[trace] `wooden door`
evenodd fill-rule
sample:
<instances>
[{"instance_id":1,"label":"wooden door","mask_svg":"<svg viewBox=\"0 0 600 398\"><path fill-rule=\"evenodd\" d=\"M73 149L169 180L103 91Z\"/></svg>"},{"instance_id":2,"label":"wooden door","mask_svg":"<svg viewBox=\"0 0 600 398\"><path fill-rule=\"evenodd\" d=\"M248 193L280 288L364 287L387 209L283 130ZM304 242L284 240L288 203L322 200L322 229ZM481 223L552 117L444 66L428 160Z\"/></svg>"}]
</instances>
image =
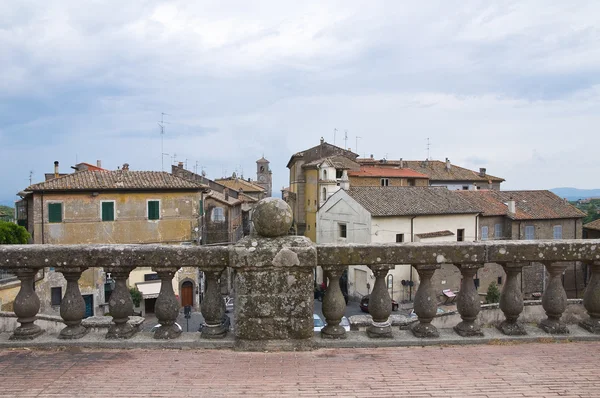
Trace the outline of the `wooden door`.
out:
<instances>
[{"instance_id":1,"label":"wooden door","mask_svg":"<svg viewBox=\"0 0 600 398\"><path fill-rule=\"evenodd\" d=\"M182 284L181 291L181 305L184 306L188 305L193 306L193 286L192 282L188 281L187 281Z\"/></svg>"}]
</instances>

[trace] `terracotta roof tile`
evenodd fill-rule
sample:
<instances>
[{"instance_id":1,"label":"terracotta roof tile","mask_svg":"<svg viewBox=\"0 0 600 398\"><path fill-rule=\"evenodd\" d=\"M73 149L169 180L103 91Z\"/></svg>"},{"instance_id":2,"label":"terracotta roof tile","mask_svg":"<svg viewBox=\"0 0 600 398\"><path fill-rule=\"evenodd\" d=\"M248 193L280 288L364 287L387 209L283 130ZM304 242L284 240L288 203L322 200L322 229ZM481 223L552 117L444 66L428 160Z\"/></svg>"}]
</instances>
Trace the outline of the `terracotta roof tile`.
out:
<instances>
[{"instance_id":1,"label":"terracotta roof tile","mask_svg":"<svg viewBox=\"0 0 600 398\"><path fill-rule=\"evenodd\" d=\"M221 202L226 203L231 206L234 206L240 203L241 203L241 201L230 196L229 196L227 200L226 201L225 196L224 194L214 190L211 190L211 192L205 196L208 198L208 197L213 198Z\"/></svg>"},{"instance_id":2,"label":"terracotta roof tile","mask_svg":"<svg viewBox=\"0 0 600 398\"><path fill-rule=\"evenodd\" d=\"M230 178L217 179L214 181L236 191L239 191L240 187L244 192L264 192L265 190L261 187L253 183L240 178L228 177Z\"/></svg>"},{"instance_id":3,"label":"terracotta roof tile","mask_svg":"<svg viewBox=\"0 0 600 398\"><path fill-rule=\"evenodd\" d=\"M582 226L585 228L589 229L596 230L600 231L600 219L593 221Z\"/></svg>"},{"instance_id":4,"label":"terracotta roof tile","mask_svg":"<svg viewBox=\"0 0 600 398\"><path fill-rule=\"evenodd\" d=\"M307 168L316 167L324 163L329 166L337 169L356 170L360 170L360 165L356 162L346 157L342 156L329 156L331 157L322 158L312 161L302 165L302 168Z\"/></svg>"},{"instance_id":5,"label":"terracotta roof tile","mask_svg":"<svg viewBox=\"0 0 600 398\"><path fill-rule=\"evenodd\" d=\"M348 176L355 177L395 177L418 178L422 178L426 179L429 177L427 175L417 172L411 169L406 168L390 167L368 166L361 166L360 170L356 171L352 171L348 172Z\"/></svg>"}]
</instances>

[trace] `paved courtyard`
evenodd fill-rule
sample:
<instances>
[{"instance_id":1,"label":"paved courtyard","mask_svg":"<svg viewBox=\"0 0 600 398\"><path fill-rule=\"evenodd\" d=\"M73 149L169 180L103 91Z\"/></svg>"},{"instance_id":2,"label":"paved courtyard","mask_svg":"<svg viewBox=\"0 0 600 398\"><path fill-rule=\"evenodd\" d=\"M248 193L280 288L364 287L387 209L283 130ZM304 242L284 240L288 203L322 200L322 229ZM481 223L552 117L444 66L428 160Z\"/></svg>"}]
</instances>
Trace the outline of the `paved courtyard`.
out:
<instances>
[{"instance_id":1,"label":"paved courtyard","mask_svg":"<svg viewBox=\"0 0 600 398\"><path fill-rule=\"evenodd\" d=\"M572 342L437 347L360 349L325 349L308 352L247 353L224 350L101 350L71 348L63 350L28 350L20 349L0 351L0 396L5 397L90 397L266 396L279 397L285 396L438 397L600 397L600 376L598 372L600 342Z\"/></svg>"}]
</instances>

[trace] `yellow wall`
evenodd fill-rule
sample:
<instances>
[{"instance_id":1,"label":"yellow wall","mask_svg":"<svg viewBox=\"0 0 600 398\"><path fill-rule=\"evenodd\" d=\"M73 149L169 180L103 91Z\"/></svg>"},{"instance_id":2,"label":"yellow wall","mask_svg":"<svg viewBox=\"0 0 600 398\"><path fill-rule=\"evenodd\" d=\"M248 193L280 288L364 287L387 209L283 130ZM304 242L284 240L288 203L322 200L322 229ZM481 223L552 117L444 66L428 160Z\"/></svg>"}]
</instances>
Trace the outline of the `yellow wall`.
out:
<instances>
[{"instance_id":1,"label":"yellow wall","mask_svg":"<svg viewBox=\"0 0 600 398\"><path fill-rule=\"evenodd\" d=\"M305 186L305 199L304 204L306 212L306 221L307 227L305 232L305 236L310 238L314 242L316 242L316 212L317 214L319 200L318 195L318 170L305 170L306 185Z\"/></svg>"},{"instance_id":2,"label":"yellow wall","mask_svg":"<svg viewBox=\"0 0 600 398\"><path fill-rule=\"evenodd\" d=\"M112 192L108 193L100 192L99 196L93 196L89 193L47 193L43 195L44 244L119 243L163 243L189 241L193 239L193 229L198 226L198 211L201 192ZM42 243L42 197L39 193L34 196L35 215L34 226L34 243ZM63 202L63 223L48 223L48 205L52 202ZM115 221L101 221L101 201L115 200ZM147 200L160 200L161 220L147 220Z\"/></svg>"}]
</instances>

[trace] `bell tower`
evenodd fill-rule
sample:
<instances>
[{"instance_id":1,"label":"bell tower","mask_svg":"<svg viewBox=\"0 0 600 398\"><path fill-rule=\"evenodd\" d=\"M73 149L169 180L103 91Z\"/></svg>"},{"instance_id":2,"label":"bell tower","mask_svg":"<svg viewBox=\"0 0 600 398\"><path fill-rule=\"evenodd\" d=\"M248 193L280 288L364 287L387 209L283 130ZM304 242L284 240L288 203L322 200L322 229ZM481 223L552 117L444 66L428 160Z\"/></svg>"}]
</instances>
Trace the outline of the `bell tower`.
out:
<instances>
[{"instance_id":1,"label":"bell tower","mask_svg":"<svg viewBox=\"0 0 600 398\"><path fill-rule=\"evenodd\" d=\"M272 193L272 173L269 166L270 162L263 157L256 161L257 165L257 185L258 185L265 189L266 197L271 197Z\"/></svg>"}]
</instances>

